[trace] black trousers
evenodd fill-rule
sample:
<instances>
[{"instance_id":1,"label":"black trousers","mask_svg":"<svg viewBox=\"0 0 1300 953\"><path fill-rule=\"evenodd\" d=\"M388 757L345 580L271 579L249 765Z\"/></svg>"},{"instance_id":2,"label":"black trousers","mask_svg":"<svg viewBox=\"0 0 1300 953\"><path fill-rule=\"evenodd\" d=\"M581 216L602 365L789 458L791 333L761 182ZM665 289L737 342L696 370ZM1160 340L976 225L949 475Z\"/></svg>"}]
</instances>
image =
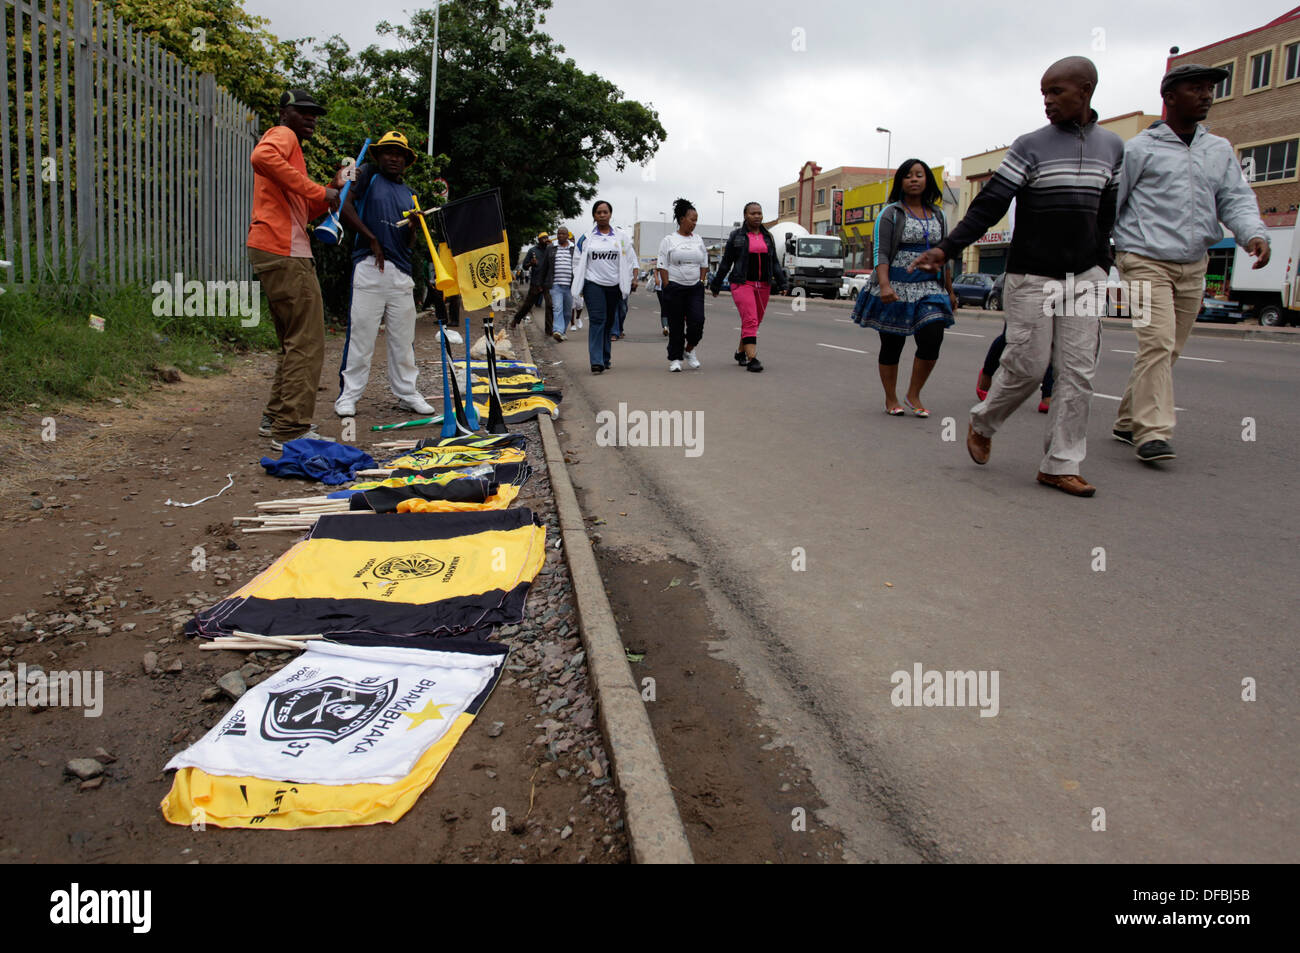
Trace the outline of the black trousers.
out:
<instances>
[{"instance_id":1,"label":"black trousers","mask_svg":"<svg viewBox=\"0 0 1300 953\"><path fill-rule=\"evenodd\" d=\"M943 321L934 321L917 329L914 334L916 345L916 358L923 360L938 360L945 329ZM898 365L907 335L888 333L880 331L881 348L878 363L887 366Z\"/></svg>"},{"instance_id":2,"label":"black trousers","mask_svg":"<svg viewBox=\"0 0 1300 953\"><path fill-rule=\"evenodd\" d=\"M511 327L517 326L524 316L531 311L540 296L544 299L545 307L545 313L548 317L548 322L553 309L549 288L534 285L530 285L529 289L524 301L512 318Z\"/></svg>"},{"instance_id":3,"label":"black trousers","mask_svg":"<svg viewBox=\"0 0 1300 953\"><path fill-rule=\"evenodd\" d=\"M702 338L705 318L704 309L704 286L703 281L689 287L670 281L662 291L663 311L669 331L667 352L669 360L681 360L685 351L693 351Z\"/></svg>"},{"instance_id":4,"label":"black trousers","mask_svg":"<svg viewBox=\"0 0 1300 953\"><path fill-rule=\"evenodd\" d=\"M443 322L446 327L455 327L459 326L460 306L460 296L456 294L447 299L444 294L431 285L428 285L428 294L424 303L425 307L432 307L439 321Z\"/></svg>"}]
</instances>

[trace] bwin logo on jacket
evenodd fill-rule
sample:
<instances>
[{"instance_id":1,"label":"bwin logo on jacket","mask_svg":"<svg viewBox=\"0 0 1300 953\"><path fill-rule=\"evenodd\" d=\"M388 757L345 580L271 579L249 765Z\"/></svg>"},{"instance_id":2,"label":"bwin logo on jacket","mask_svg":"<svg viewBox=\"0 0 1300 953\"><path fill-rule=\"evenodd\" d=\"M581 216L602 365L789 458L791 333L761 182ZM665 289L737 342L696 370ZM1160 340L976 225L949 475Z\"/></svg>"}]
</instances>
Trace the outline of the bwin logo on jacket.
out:
<instances>
[{"instance_id":1,"label":"bwin logo on jacket","mask_svg":"<svg viewBox=\"0 0 1300 953\"><path fill-rule=\"evenodd\" d=\"M617 260L620 254L616 249L611 251L593 251L589 257L592 260Z\"/></svg>"},{"instance_id":2,"label":"bwin logo on jacket","mask_svg":"<svg viewBox=\"0 0 1300 953\"><path fill-rule=\"evenodd\" d=\"M394 696L398 682L394 679L381 685L368 686L354 683L340 677L329 677L311 685L287 691L270 693L262 724L261 735L268 740L294 740L306 738L316 738L336 743L364 727L384 709Z\"/></svg>"}]
</instances>

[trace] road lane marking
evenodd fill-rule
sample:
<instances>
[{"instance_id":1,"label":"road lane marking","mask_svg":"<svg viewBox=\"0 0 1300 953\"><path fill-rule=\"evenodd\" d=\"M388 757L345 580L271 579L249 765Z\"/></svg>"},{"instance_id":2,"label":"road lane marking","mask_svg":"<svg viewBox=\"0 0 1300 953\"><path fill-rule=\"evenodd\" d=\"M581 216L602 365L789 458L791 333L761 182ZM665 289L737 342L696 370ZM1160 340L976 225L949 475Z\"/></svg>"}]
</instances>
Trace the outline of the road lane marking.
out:
<instances>
[{"instance_id":1,"label":"road lane marking","mask_svg":"<svg viewBox=\"0 0 1300 953\"><path fill-rule=\"evenodd\" d=\"M955 335L964 336L968 336L972 337L981 338L985 337L985 335L973 333L965 332L958 332L949 330L945 333Z\"/></svg>"},{"instance_id":2,"label":"road lane marking","mask_svg":"<svg viewBox=\"0 0 1300 953\"><path fill-rule=\"evenodd\" d=\"M1122 401L1122 397L1095 392L1094 392L1093 396L1099 398L1117 401ZM1186 411L1186 408L1174 406L1175 411Z\"/></svg>"},{"instance_id":3,"label":"road lane marking","mask_svg":"<svg viewBox=\"0 0 1300 953\"><path fill-rule=\"evenodd\" d=\"M1208 362L1211 363L1227 363L1223 360L1202 358L1180 355L1179 360ZM1111 349L1113 353L1120 353L1132 355L1136 355L1137 351L1118 349Z\"/></svg>"},{"instance_id":4,"label":"road lane marking","mask_svg":"<svg viewBox=\"0 0 1300 953\"><path fill-rule=\"evenodd\" d=\"M845 319L837 318L833 321L844 323L855 323L849 319Z\"/></svg>"},{"instance_id":5,"label":"road lane marking","mask_svg":"<svg viewBox=\"0 0 1300 953\"><path fill-rule=\"evenodd\" d=\"M853 348L821 343L818 343L817 346L863 354L870 353L867 351Z\"/></svg>"}]
</instances>

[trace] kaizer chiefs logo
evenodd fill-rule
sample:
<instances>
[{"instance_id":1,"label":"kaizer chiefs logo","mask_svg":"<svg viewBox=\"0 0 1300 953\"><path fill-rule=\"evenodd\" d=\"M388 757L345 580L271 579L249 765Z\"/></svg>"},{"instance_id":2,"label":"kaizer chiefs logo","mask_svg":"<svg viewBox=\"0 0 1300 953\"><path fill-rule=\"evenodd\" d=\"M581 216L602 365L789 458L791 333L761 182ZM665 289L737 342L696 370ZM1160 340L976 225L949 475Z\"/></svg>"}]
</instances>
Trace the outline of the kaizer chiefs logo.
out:
<instances>
[{"instance_id":1,"label":"kaizer chiefs logo","mask_svg":"<svg viewBox=\"0 0 1300 953\"><path fill-rule=\"evenodd\" d=\"M377 578L390 581L397 581L430 577L441 573L445 567L445 563L433 557L420 553L389 558L371 570Z\"/></svg>"},{"instance_id":2,"label":"kaizer chiefs logo","mask_svg":"<svg viewBox=\"0 0 1300 953\"><path fill-rule=\"evenodd\" d=\"M482 284L491 286L497 283L501 265L500 255L493 253L487 253L475 264L475 275Z\"/></svg>"}]
</instances>

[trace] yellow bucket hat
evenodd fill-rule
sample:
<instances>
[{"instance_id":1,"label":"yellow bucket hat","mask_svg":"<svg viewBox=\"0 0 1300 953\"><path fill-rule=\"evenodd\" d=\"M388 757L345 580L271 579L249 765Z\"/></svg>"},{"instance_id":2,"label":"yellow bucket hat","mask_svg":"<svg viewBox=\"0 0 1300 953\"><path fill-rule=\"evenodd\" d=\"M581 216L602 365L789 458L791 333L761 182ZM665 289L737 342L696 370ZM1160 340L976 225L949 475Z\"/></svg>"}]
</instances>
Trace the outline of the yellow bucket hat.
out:
<instances>
[{"instance_id":1,"label":"yellow bucket hat","mask_svg":"<svg viewBox=\"0 0 1300 953\"><path fill-rule=\"evenodd\" d=\"M400 132L392 130L385 133L373 147L376 151L381 148L396 148L406 153L408 166L415 161L417 155L409 146L406 136Z\"/></svg>"}]
</instances>

